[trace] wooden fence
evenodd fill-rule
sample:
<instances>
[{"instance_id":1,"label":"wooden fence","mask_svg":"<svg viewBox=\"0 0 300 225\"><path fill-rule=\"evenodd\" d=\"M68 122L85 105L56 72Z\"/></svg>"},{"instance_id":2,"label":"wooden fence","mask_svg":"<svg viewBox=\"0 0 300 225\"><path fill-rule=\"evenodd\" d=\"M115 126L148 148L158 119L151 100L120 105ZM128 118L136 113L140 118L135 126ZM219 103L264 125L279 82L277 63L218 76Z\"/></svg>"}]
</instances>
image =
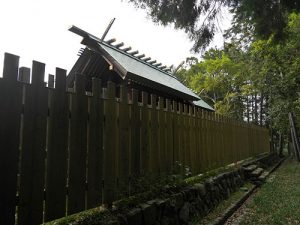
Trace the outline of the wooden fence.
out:
<instances>
[{"instance_id":1,"label":"wooden fence","mask_svg":"<svg viewBox=\"0 0 300 225\"><path fill-rule=\"evenodd\" d=\"M118 87L110 81L104 86L99 79L92 79L92 93L85 92L85 77L77 74L74 91L66 90L66 71L57 67L55 76L49 75L48 87L44 84L45 64L33 61L32 70L18 67L20 57L6 53L4 63L3 76L0 81L0 224L10 225L14 224L25 225L33 225L65 216L105 203L109 203L116 198L116 190L118 186L128 189L130 178L149 175L159 177L173 172L175 164L190 168L192 173L196 174L269 151L269 138L267 129L242 122L232 120L213 113L143 92L139 93L135 90L129 90L124 86Z\"/></svg>"}]
</instances>

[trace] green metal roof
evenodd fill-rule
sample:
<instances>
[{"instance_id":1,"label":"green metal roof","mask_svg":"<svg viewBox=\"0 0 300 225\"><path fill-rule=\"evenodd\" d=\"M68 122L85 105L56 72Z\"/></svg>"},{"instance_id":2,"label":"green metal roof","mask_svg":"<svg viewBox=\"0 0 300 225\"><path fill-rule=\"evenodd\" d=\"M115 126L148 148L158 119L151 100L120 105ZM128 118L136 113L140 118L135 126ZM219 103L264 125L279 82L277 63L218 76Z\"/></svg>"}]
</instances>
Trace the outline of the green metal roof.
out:
<instances>
[{"instance_id":1,"label":"green metal roof","mask_svg":"<svg viewBox=\"0 0 300 225\"><path fill-rule=\"evenodd\" d=\"M69 30L83 37L82 44L86 45L88 48L92 49L100 54L112 67L123 79L131 79L140 83L154 88L159 90L179 97L185 100L193 102L197 106L211 110L213 109L191 90L180 82L180 81L166 70L152 63L149 63L145 58L141 57L137 57L132 53L123 50L115 46L110 43L102 41L98 38L79 28L74 26L72 26Z\"/></svg>"},{"instance_id":2,"label":"green metal roof","mask_svg":"<svg viewBox=\"0 0 300 225\"><path fill-rule=\"evenodd\" d=\"M190 100L199 99L201 98L198 96L174 77L170 74L146 62L116 48L105 43L98 43L101 47L113 57L127 72L127 76L130 76L132 74L157 83L183 93L190 96Z\"/></svg>"},{"instance_id":3,"label":"green metal roof","mask_svg":"<svg viewBox=\"0 0 300 225\"><path fill-rule=\"evenodd\" d=\"M204 108L214 111L214 109L204 101L201 99L197 101L193 101L194 105Z\"/></svg>"}]
</instances>

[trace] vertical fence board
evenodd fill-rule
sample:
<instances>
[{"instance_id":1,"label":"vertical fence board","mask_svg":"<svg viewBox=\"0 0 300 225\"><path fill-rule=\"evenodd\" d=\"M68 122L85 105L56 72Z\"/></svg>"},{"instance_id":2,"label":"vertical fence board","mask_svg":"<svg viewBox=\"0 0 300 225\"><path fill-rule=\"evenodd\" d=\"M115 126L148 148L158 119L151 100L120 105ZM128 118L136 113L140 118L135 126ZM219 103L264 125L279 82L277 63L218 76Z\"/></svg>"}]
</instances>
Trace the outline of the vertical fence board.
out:
<instances>
[{"instance_id":1,"label":"vertical fence board","mask_svg":"<svg viewBox=\"0 0 300 225\"><path fill-rule=\"evenodd\" d=\"M117 172L116 169L116 158L117 146L115 140L117 133L117 123L116 106L115 99L116 93L115 84L109 81L107 85L107 92L108 98L105 103L105 123L104 156L104 168L103 166L104 177L103 203L110 205L115 198L116 184L117 186L116 177Z\"/></svg>"},{"instance_id":2,"label":"vertical fence board","mask_svg":"<svg viewBox=\"0 0 300 225\"><path fill-rule=\"evenodd\" d=\"M173 124L172 122L173 128L173 134L172 140L173 138L173 143L174 151L173 149L174 154L173 161L172 163L174 167L174 171L175 173L179 172L176 170L179 168L177 168L179 160L179 141L178 134L179 128L178 117L179 119L178 112L178 105L177 101L173 101Z\"/></svg>"},{"instance_id":3,"label":"vertical fence board","mask_svg":"<svg viewBox=\"0 0 300 225\"><path fill-rule=\"evenodd\" d=\"M166 171L166 157L165 138L165 123L164 104L164 98L160 97L159 96L158 114L158 135L159 153L159 157L160 171L161 173L165 173Z\"/></svg>"},{"instance_id":4,"label":"vertical fence board","mask_svg":"<svg viewBox=\"0 0 300 225\"><path fill-rule=\"evenodd\" d=\"M102 85L101 80L93 77L92 84L92 96L89 100L89 112L88 135L88 163L87 180L88 184L87 199L87 208L95 207L101 204L102 200L102 190L103 168L102 170L103 162L103 99L101 98L102 90Z\"/></svg>"},{"instance_id":5,"label":"vertical fence board","mask_svg":"<svg viewBox=\"0 0 300 225\"><path fill-rule=\"evenodd\" d=\"M47 117L48 111L48 91L44 86L44 82L45 64L34 61L32 71L32 85L26 87L26 91L24 111L23 138L22 149L20 183L20 199L19 214L18 218L19 224L39 224L43 222L43 204L44 196L45 164L46 142Z\"/></svg>"},{"instance_id":6,"label":"vertical fence board","mask_svg":"<svg viewBox=\"0 0 300 225\"><path fill-rule=\"evenodd\" d=\"M25 83L30 83L30 68L24 67L20 67L19 72L18 80Z\"/></svg>"},{"instance_id":7,"label":"vertical fence board","mask_svg":"<svg viewBox=\"0 0 300 225\"><path fill-rule=\"evenodd\" d=\"M1 145L0 152L0 175L1 179L0 192L0 224L11 225L15 223L16 189L17 181L18 161L19 145L20 125L22 102L22 86L17 82L19 59L19 57L11 54L5 53L3 75L3 79L0 79L0 141Z\"/></svg>"},{"instance_id":8,"label":"vertical fence board","mask_svg":"<svg viewBox=\"0 0 300 225\"><path fill-rule=\"evenodd\" d=\"M179 124L178 131L179 149L179 162L181 167L180 168L182 173L186 172L185 171L185 151L184 147L185 147L184 143L185 135L184 137L185 132L184 115L184 111L183 104L181 103L179 103L179 110L178 119Z\"/></svg>"},{"instance_id":9,"label":"vertical fence board","mask_svg":"<svg viewBox=\"0 0 300 225\"><path fill-rule=\"evenodd\" d=\"M151 156L150 154L151 162L151 171L154 175L158 175L160 170L159 165L159 158L158 139L158 121L156 101L156 95L152 94L151 97L151 139Z\"/></svg>"},{"instance_id":10,"label":"vertical fence board","mask_svg":"<svg viewBox=\"0 0 300 225\"><path fill-rule=\"evenodd\" d=\"M131 174L135 177L139 175L140 173L140 110L138 104L138 91L134 89L132 91L132 95L131 116L131 155L130 153L131 159Z\"/></svg>"},{"instance_id":11,"label":"vertical fence board","mask_svg":"<svg viewBox=\"0 0 300 225\"><path fill-rule=\"evenodd\" d=\"M198 164L197 157L197 149L196 140L195 135L196 137L196 133L195 122L196 124L195 115L195 108L191 106L190 107L190 112L191 128L190 138L191 144L191 153L190 158L191 156L191 163L192 171L194 175L197 173L197 162Z\"/></svg>"},{"instance_id":12,"label":"vertical fence board","mask_svg":"<svg viewBox=\"0 0 300 225\"><path fill-rule=\"evenodd\" d=\"M66 93L66 71L58 68L56 70L56 88L50 91L49 115L47 157L47 165L46 188L45 217L45 221L49 221L61 217L65 216L66 202L66 181L67 159L68 131L68 97Z\"/></svg>"},{"instance_id":13,"label":"vertical fence board","mask_svg":"<svg viewBox=\"0 0 300 225\"><path fill-rule=\"evenodd\" d=\"M119 189L125 196L128 195L129 175L130 170L129 169L130 164L129 163L130 150L129 147L129 133L130 129L129 118L128 92L128 90L126 86L122 85L120 88L120 99L121 101L119 107L119 130L120 128L119 137L119 143L120 141L119 148Z\"/></svg>"},{"instance_id":14,"label":"vertical fence board","mask_svg":"<svg viewBox=\"0 0 300 225\"><path fill-rule=\"evenodd\" d=\"M148 93L144 92L142 92L142 100L141 119L141 174L144 175L148 174L149 172L149 146L148 139L149 141L148 135L149 137L148 128Z\"/></svg>"},{"instance_id":15,"label":"vertical fence board","mask_svg":"<svg viewBox=\"0 0 300 225\"><path fill-rule=\"evenodd\" d=\"M49 74L48 77L48 87L50 88L54 88L55 83L55 79L54 75Z\"/></svg>"},{"instance_id":16,"label":"vertical fence board","mask_svg":"<svg viewBox=\"0 0 300 225\"><path fill-rule=\"evenodd\" d=\"M88 116L87 97L85 94L85 76L76 73L75 84L75 93L71 95L71 108L70 129L69 152L69 171L68 194L68 215L78 212L85 209L85 196L86 170L87 148L87 118Z\"/></svg>"},{"instance_id":17,"label":"vertical fence board","mask_svg":"<svg viewBox=\"0 0 300 225\"><path fill-rule=\"evenodd\" d=\"M172 166L174 159L174 155L173 136L173 114L171 108L171 104L169 99L167 99L166 102L166 144L167 158L166 156L167 164L166 162L167 170L167 174L171 174L172 170Z\"/></svg>"}]
</instances>

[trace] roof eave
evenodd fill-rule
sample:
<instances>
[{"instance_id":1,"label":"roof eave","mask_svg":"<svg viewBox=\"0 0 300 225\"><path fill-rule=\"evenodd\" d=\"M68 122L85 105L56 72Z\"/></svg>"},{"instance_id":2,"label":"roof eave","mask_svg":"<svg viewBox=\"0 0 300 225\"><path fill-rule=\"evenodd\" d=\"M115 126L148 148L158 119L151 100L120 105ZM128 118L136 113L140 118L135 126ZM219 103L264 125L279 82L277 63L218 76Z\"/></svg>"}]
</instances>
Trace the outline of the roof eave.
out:
<instances>
[{"instance_id":1,"label":"roof eave","mask_svg":"<svg viewBox=\"0 0 300 225\"><path fill-rule=\"evenodd\" d=\"M129 72L127 73L127 77L128 79L132 79L135 81L140 82L140 83L158 90L163 90L167 93L171 95L179 96L183 99L185 99L191 101L196 101L201 99L196 97L185 93L169 87L156 82L142 77L136 74Z\"/></svg>"},{"instance_id":2,"label":"roof eave","mask_svg":"<svg viewBox=\"0 0 300 225\"><path fill-rule=\"evenodd\" d=\"M99 54L103 56L103 57L107 62L110 66L110 69L115 71L118 75L119 74L122 79L125 79L127 75L128 71L121 65L106 51L99 45L97 41L88 37L87 37L83 39L81 43L85 45L94 51L98 52Z\"/></svg>"}]
</instances>

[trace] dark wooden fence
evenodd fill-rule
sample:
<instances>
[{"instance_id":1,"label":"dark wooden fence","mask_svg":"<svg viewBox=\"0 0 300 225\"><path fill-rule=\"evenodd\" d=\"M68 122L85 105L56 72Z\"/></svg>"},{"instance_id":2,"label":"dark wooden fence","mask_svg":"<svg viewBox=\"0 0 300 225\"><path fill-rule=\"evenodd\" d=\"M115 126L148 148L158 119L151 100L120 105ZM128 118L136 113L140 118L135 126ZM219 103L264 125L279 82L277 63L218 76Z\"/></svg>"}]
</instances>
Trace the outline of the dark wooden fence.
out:
<instances>
[{"instance_id":1,"label":"dark wooden fence","mask_svg":"<svg viewBox=\"0 0 300 225\"><path fill-rule=\"evenodd\" d=\"M157 177L173 173L175 164L181 164L182 168L188 167L194 175L269 151L269 138L267 129L242 122L232 120L213 113L143 92L139 93L135 90L128 90L125 86L117 87L112 81L104 85L97 79L92 79L92 93L87 93L85 89L85 77L77 74L74 89L66 91L66 70L56 69L55 82L53 75L49 75L48 87L44 84L45 64L34 61L31 69L18 67L19 57L5 53L3 77L0 80L0 224L11 225L16 223L20 225L37 224L87 209L105 203L110 203L117 198L116 189L121 186L126 192L129 186L130 177L151 176Z\"/></svg>"}]
</instances>

